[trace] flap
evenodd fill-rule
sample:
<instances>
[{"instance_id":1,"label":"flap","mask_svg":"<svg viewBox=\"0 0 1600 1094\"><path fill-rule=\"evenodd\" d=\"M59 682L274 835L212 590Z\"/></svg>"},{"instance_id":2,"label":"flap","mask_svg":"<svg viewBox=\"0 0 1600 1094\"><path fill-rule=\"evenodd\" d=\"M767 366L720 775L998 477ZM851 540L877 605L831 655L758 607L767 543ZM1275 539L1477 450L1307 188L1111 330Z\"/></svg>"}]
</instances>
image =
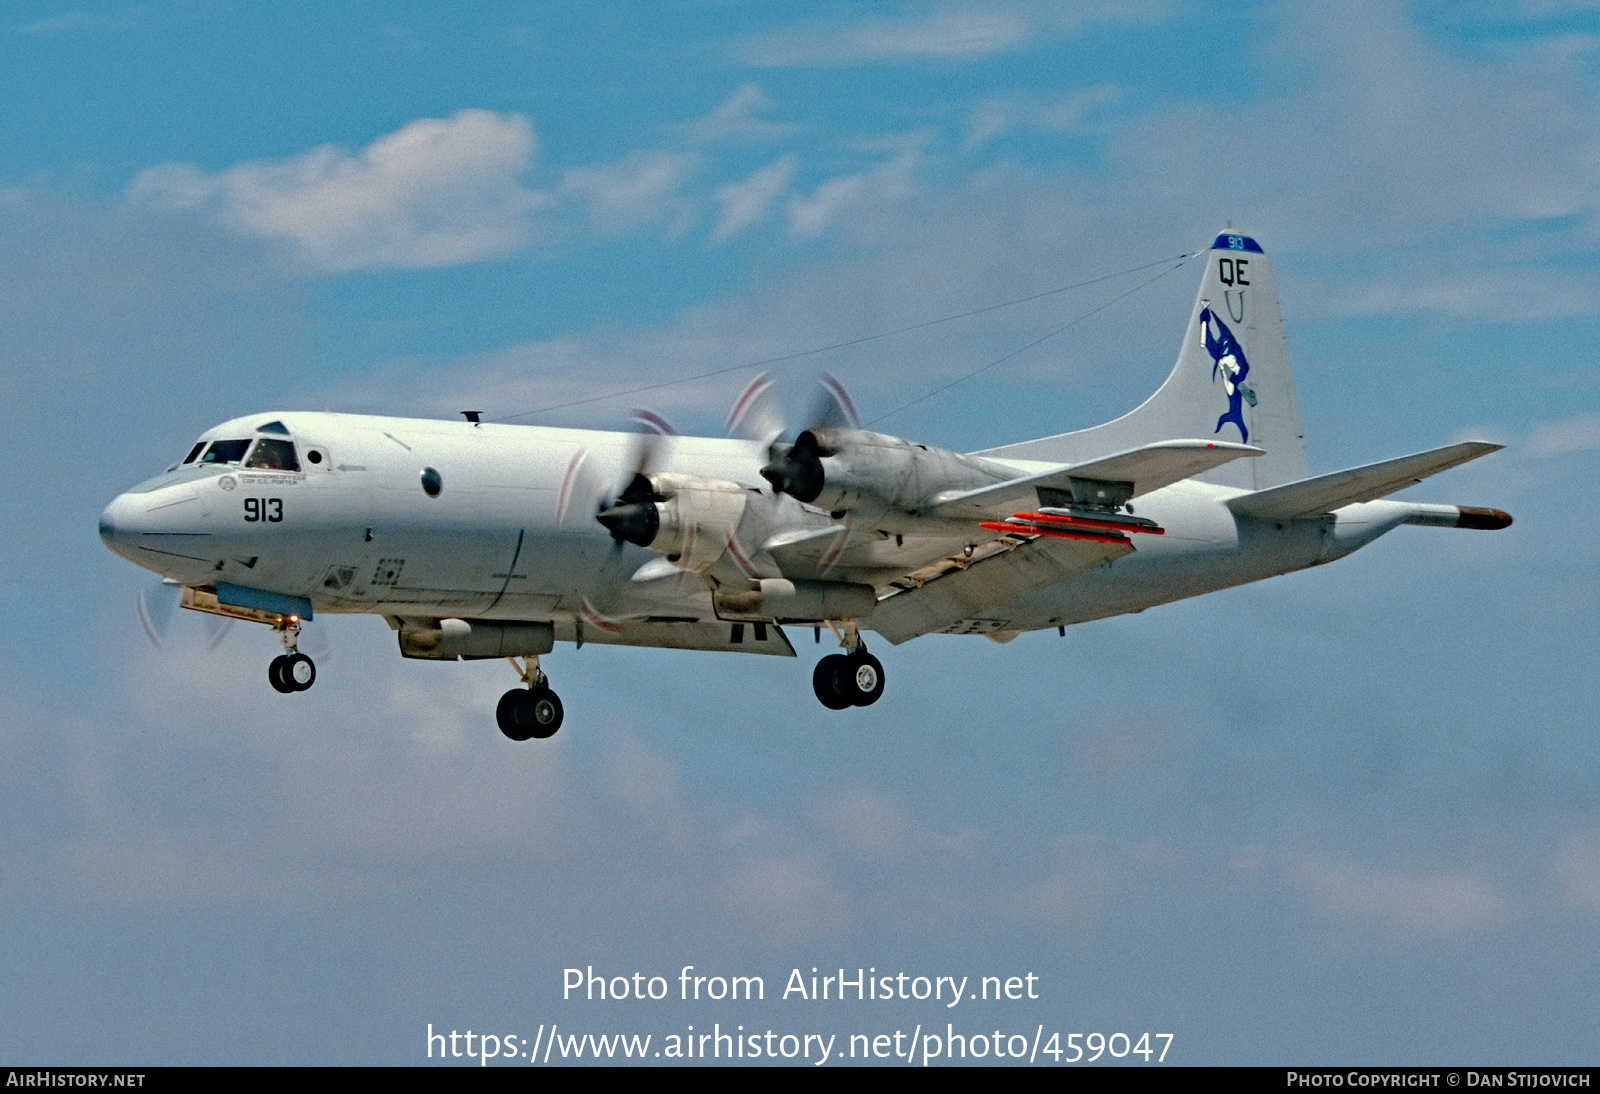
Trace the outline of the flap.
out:
<instances>
[{"instance_id":1,"label":"flap","mask_svg":"<svg viewBox=\"0 0 1600 1094\"><path fill-rule=\"evenodd\" d=\"M905 579L912 587L894 589L880 600L869 623L872 629L896 645L923 634L944 630L964 620L1004 618L1003 606L1023 595L1060 582L1132 551L1131 544L1037 538L1015 547L1002 540L990 544L989 553L975 552L972 560L959 553L923 568Z\"/></svg>"}]
</instances>

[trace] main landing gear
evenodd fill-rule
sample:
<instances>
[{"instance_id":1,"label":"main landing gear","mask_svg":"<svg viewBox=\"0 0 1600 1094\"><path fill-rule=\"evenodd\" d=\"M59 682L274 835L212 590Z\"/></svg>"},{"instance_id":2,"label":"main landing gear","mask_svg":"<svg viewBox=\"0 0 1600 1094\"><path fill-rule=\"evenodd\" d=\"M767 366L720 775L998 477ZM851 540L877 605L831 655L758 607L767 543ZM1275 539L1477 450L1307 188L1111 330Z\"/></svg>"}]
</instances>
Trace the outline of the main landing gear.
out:
<instances>
[{"instance_id":1,"label":"main landing gear","mask_svg":"<svg viewBox=\"0 0 1600 1094\"><path fill-rule=\"evenodd\" d=\"M269 682L274 689L281 693L288 694L307 690L315 683L316 671L313 659L297 651L297 641L300 630L297 618L289 617L278 629L286 652L271 661L268 671Z\"/></svg>"},{"instance_id":2,"label":"main landing gear","mask_svg":"<svg viewBox=\"0 0 1600 1094\"><path fill-rule=\"evenodd\" d=\"M833 710L841 710L853 706L868 706L876 702L883 692L885 684L882 665L874 656L867 652L854 625L848 624L841 640L848 653L825 656L817 665L813 674L814 693L824 706Z\"/></svg>"},{"instance_id":3,"label":"main landing gear","mask_svg":"<svg viewBox=\"0 0 1600 1094\"><path fill-rule=\"evenodd\" d=\"M512 741L525 741L531 738L544 739L553 736L561 726L564 714L560 699L549 686L547 677L540 670L537 656L528 656L520 666L514 658L508 658L527 687L507 691L499 701L496 714L499 729Z\"/></svg>"}]
</instances>

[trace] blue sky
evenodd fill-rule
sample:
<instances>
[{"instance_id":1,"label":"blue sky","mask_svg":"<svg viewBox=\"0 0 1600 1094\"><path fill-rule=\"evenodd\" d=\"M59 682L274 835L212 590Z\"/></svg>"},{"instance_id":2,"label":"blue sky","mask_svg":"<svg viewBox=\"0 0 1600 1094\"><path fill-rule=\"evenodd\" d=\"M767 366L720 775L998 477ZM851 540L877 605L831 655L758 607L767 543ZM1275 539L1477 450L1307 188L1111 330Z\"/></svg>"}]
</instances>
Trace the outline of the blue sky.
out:
<instances>
[{"instance_id":1,"label":"blue sky","mask_svg":"<svg viewBox=\"0 0 1600 1094\"><path fill-rule=\"evenodd\" d=\"M922 1004L816 1009L562 1003L563 967L674 974L682 964L782 981L794 966L1041 976L1042 999L987 1010L1009 1028L1172 1032L1177 1062L1593 1062L1600 896L1595 453L1600 450L1600 14L1593 3L1217 5L1133 1L973 3L476 5L468 15L409 4L14 3L0 17L0 336L6 476L0 862L0 1057L26 1063L418 1062L426 1025L524 1032L541 1023L659 1033L717 1022L850 1034L945 1020ZM167 465L216 420L275 406L448 416L464 406L535 423L613 426L638 399L597 394L726 369L650 397L683 430L716 431L753 365L1114 275L1034 302L795 359L776 370L790 400L831 370L880 429L969 449L1097 423L1133 407L1169 369L1200 271L1178 262L1230 222L1261 240L1275 262L1314 473L1480 436L1508 448L1415 490L1417 498L1507 508L1518 523L1495 537L1404 528L1336 566L1009 645L937 636L883 651L890 690L873 709L831 716L809 694L810 650L781 665L658 651L562 650L546 661L568 707L567 727L543 748L510 746L491 725L504 668L402 662L378 620L333 619L316 689L286 700L265 687L273 636L241 626L214 651L192 618L153 651L133 615L143 577L99 546L94 519L111 495ZM942 394L905 405L1064 326L1065 332Z\"/></svg>"}]
</instances>

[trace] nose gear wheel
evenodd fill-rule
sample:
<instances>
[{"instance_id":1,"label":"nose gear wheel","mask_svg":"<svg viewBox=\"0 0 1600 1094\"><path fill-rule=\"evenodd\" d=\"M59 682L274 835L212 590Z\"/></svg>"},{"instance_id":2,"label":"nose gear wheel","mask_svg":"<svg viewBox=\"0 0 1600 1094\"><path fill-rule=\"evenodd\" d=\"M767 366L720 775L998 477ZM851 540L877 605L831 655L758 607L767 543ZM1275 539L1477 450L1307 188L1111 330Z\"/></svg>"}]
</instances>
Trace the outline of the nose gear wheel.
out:
<instances>
[{"instance_id":1,"label":"nose gear wheel","mask_svg":"<svg viewBox=\"0 0 1600 1094\"><path fill-rule=\"evenodd\" d=\"M294 652L276 657L269 665L268 676L272 687L281 693L288 694L309 689L315 683L316 673L314 662L305 654Z\"/></svg>"}]
</instances>

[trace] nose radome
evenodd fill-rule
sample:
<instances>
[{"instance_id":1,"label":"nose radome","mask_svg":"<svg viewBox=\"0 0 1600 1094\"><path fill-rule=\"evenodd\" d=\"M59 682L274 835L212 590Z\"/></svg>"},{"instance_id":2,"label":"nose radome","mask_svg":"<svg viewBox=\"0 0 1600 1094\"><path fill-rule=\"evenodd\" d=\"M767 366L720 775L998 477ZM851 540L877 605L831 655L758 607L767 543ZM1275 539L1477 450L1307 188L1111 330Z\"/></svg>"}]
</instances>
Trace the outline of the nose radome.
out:
<instances>
[{"instance_id":1,"label":"nose radome","mask_svg":"<svg viewBox=\"0 0 1600 1094\"><path fill-rule=\"evenodd\" d=\"M98 531L103 543L108 547L112 547L122 533L118 523L125 500L122 495L115 499L104 509L99 518Z\"/></svg>"},{"instance_id":2,"label":"nose radome","mask_svg":"<svg viewBox=\"0 0 1600 1094\"><path fill-rule=\"evenodd\" d=\"M118 554L125 555L140 532L148 522L145 518L144 507L132 496L124 494L115 498L101 513L98 526L100 538L107 548Z\"/></svg>"}]
</instances>

